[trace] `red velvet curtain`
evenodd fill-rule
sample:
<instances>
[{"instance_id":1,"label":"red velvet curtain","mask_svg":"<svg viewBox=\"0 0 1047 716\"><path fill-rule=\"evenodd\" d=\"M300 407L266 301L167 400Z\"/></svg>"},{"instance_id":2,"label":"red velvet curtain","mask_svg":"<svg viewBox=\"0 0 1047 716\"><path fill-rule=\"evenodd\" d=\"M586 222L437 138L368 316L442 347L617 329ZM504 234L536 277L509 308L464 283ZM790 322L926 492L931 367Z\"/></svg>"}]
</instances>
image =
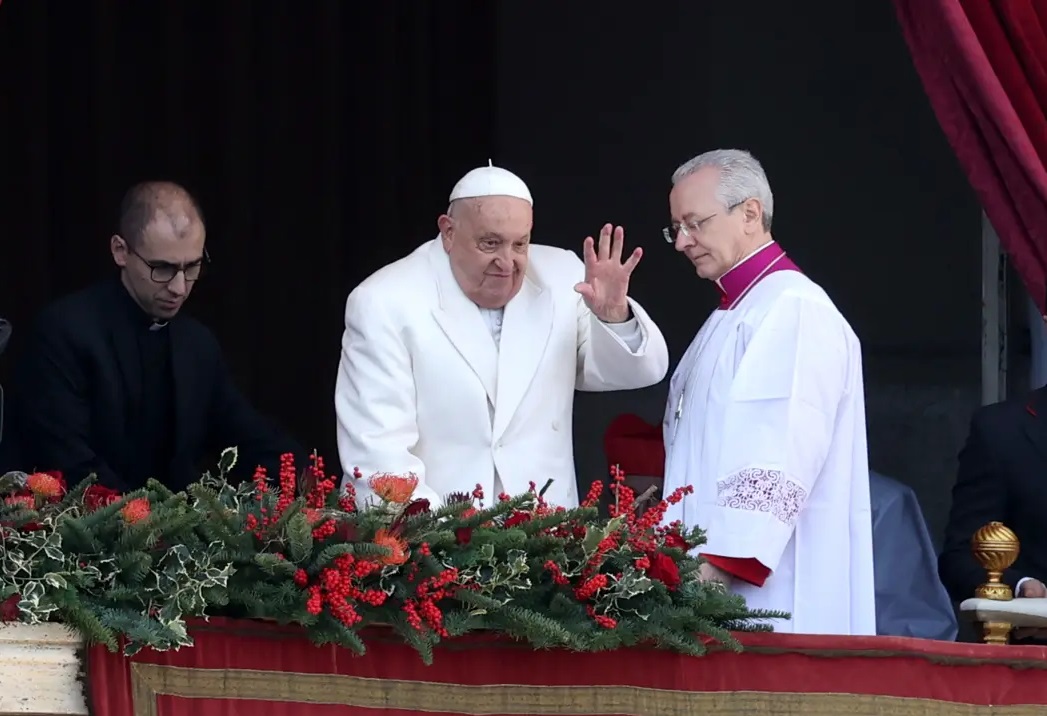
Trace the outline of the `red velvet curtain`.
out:
<instances>
[{"instance_id":1,"label":"red velvet curtain","mask_svg":"<svg viewBox=\"0 0 1047 716\"><path fill-rule=\"evenodd\" d=\"M1043 309L1047 271L1047 0L895 0L896 10L916 68L944 132L1026 287Z\"/></svg>"}]
</instances>

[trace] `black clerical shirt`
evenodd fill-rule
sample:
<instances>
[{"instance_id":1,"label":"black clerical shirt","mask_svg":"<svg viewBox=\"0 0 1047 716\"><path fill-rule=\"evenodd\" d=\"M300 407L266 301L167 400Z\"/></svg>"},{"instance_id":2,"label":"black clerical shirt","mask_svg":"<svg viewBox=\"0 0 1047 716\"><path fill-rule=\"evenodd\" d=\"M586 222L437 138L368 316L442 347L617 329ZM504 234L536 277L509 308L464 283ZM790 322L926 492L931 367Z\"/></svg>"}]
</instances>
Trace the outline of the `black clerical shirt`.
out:
<instances>
[{"instance_id":1,"label":"black clerical shirt","mask_svg":"<svg viewBox=\"0 0 1047 716\"><path fill-rule=\"evenodd\" d=\"M143 483L151 477L167 483L174 441L173 432L175 427L170 333L168 323L154 320L141 309L128 293L123 291L125 315L121 318L127 321L126 329L133 333L137 350L141 384L138 390L129 391L130 396L137 394L137 400L129 400L128 412L131 429L131 461L133 474L128 476L135 483Z\"/></svg>"}]
</instances>

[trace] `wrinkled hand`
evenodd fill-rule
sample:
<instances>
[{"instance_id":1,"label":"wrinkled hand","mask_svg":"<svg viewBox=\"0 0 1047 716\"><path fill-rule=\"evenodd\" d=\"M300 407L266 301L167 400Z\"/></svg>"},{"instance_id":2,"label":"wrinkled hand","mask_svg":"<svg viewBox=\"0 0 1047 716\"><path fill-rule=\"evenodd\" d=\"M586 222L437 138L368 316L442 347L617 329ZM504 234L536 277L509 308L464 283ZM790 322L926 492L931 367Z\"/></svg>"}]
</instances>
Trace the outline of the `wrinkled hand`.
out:
<instances>
[{"instance_id":1,"label":"wrinkled hand","mask_svg":"<svg viewBox=\"0 0 1047 716\"><path fill-rule=\"evenodd\" d=\"M1022 584L1017 596L1020 598L1043 598L1047 597L1047 588L1041 580L1029 579Z\"/></svg>"},{"instance_id":2,"label":"wrinkled hand","mask_svg":"<svg viewBox=\"0 0 1047 716\"><path fill-rule=\"evenodd\" d=\"M707 562L703 562L699 567L699 579L702 581L714 581L719 582L725 586L730 584L732 579L731 575Z\"/></svg>"},{"instance_id":3,"label":"wrinkled hand","mask_svg":"<svg viewBox=\"0 0 1047 716\"><path fill-rule=\"evenodd\" d=\"M1028 579L1023 582L1016 596L1019 598L1047 598L1047 588L1041 580L1033 579ZM1011 635L1013 639L1035 639L1042 640L1047 639L1047 628L1033 627L1022 627L1014 630Z\"/></svg>"},{"instance_id":4,"label":"wrinkled hand","mask_svg":"<svg viewBox=\"0 0 1047 716\"><path fill-rule=\"evenodd\" d=\"M624 241L624 228L605 224L600 233L598 247L591 236L585 239L584 248L585 278L583 282L576 284L575 289L583 298L594 315L604 323L619 323L629 320L630 312L627 298L630 276L642 257L642 249L637 247L623 263L622 256Z\"/></svg>"}]
</instances>

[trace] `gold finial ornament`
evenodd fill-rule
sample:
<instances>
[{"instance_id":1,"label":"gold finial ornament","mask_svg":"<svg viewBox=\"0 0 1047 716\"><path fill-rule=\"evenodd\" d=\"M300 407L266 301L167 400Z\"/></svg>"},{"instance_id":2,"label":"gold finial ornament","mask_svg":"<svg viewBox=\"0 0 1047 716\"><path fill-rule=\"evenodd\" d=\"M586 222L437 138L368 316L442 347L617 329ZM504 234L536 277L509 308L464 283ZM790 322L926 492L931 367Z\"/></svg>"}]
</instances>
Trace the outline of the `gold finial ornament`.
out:
<instances>
[{"instance_id":1,"label":"gold finial ornament","mask_svg":"<svg viewBox=\"0 0 1047 716\"><path fill-rule=\"evenodd\" d=\"M1001 581L1003 572L1014 564L1020 552L1020 545L1017 535L1001 522L991 522L978 530L971 539L971 547L974 557L988 573L988 581L977 588L975 596L979 598L997 601L1010 601L1014 596L1011 587Z\"/></svg>"}]
</instances>

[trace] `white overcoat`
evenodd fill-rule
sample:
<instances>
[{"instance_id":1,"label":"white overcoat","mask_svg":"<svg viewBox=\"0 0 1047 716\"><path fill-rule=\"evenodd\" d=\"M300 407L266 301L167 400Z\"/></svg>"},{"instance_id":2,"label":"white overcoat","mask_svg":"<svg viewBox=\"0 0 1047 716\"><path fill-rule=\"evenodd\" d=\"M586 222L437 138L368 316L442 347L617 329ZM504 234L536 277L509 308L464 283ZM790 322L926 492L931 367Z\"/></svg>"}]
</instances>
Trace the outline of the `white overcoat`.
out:
<instances>
[{"instance_id":1,"label":"white overcoat","mask_svg":"<svg viewBox=\"0 0 1047 716\"><path fill-rule=\"evenodd\" d=\"M646 312L630 298L630 306L643 334L639 349L633 354L619 336L592 315L573 286L584 279L584 265L574 252L532 244L522 289L506 306L498 346L478 307L464 295L453 275L447 255L438 237L370 276L350 293L346 304L345 329L335 391L338 449L347 481L357 467L364 478L354 483L361 504L370 497L365 478L376 472L415 473L421 480L414 496L438 503L447 495L481 486L490 505L496 472L505 491L514 495L526 491L533 480L540 489L549 478L555 479L545 497L550 504L572 507L578 504L572 437L574 390L601 391L643 388L661 381L669 369L666 341Z\"/></svg>"}]
</instances>

